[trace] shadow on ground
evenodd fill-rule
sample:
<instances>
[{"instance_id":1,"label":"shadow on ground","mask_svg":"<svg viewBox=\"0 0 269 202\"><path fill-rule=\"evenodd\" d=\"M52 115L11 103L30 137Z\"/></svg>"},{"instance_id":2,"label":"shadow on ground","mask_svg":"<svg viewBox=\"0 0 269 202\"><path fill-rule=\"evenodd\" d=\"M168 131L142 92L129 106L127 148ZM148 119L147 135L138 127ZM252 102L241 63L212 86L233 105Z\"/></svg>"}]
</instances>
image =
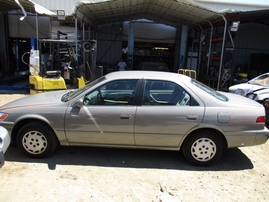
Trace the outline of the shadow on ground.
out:
<instances>
[{"instance_id":1,"label":"shadow on ground","mask_svg":"<svg viewBox=\"0 0 269 202\"><path fill-rule=\"evenodd\" d=\"M52 170L56 169L57 165L70 165L93 166L111 167L130 168L168 169L179 170L206 171L224 171L252 169L253 165L249 158L239 149L231 149L225 150L219 161L212 165L207 167L199 167L190 165L184 158L180 152L170 151L148 150L120 149L85 147L60 147L49 157L42 159L35 159L24 156L15 145L11 145L5 155L6 161L26 162L33 163L44 163L48 164L48 168Z\"/></svg>"}]
</instances>

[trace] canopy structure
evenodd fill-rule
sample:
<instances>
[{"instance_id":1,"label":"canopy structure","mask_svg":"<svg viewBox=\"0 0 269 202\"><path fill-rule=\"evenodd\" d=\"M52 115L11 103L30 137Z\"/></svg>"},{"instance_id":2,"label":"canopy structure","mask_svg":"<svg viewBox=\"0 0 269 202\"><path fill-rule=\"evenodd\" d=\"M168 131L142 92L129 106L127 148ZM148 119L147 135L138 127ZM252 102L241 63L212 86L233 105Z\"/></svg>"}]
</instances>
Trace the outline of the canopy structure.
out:
<instances>
[{"instance_id":1,"label":"canopy structure","mask_svg":"<svg viewBox=\"0 0 269 202\"><path fill-rule=\"evenodd\" d=\"M56 16L56 13L55 13L40 5L30 0L29 0L33 5L35 10L37 13L51 16Z\"/></svg>"},{"instance_id":2,"label":"canopy structure","mask_svg":"<svg viewBox=\"0 0 269 202\"><path fill-rule=\"evenodd\" d=\"M205 22L216 19L220 17L217 12L203 7L199 4L193 1L183 0L185 1L161 0L156 1L150 0L113 0L111 1L94 2L90 3L89 1L82 1L77 3L75 13L78 18L83 20L84 23L89 23L93 26L109 23L112 21L117 22L139 19L144 18L156 22L176 27L183 25L189 25L191 26L205 23Z\"/></svg>"},{"instance_id":3,"label":"canopy structure","mask_svg":"<svg viewBox=\"0 0 269 202\"><path fill-rule=\"evenodd\" d=\"M0 12L6 12L16 10L20 10L24 13L25 12L34 13L36 12L40 14L51 16L55 16L57 14L44 7L31 0L0 0Z\"/></svg>"},{"instance_id":4,"label":"canopy structure","mask_svg":"<svg viewBox=\"0 0 269 202\"><path fill-rule=\"evenodd\" d=\"M226 16L237 18L235 19L240 19L240 23L251 22L261 23L269 27L269 2L264 0L257 0L254 2L251 0L168 0L56 0L0 0L0 12L6 12L12 10L18 10L25 16L26 12L38 13L42 15L47 15L54 19L60 16L54 15L57 13L66 16L62 19L62 23L74 23L77 31L78 21L84 25L97 28L100 25L112 23L137 20L138 19L146 19L158 23L168 25L174 27L188 26L191 30L194 27L201 29L206 26L213 28L212 24L215 22L223 23L226 31L227 25ZM222 68L225 36L225 32L224 31L220 68L220 73Z\"/></svg>"},{"instance_id":5,"label":"canopy structure","mask_svg":"<svg viewBox=\"0 0 269 202\"><path fill-rule=\"evenodd\" d=\"M248 0L220 0L216 1L210 0L67 0L58 0L0 0L0 12L15 10L22 10L16 2L17 1L23 6L26 12L39 12L45 15L55 16L58 10L64 11L66 17L64 21L74 21L74 17L91 26L96 26L108 23L120 22L144 18L155 22L177 27L182 25L195 26L207 23L209 21L213 21L217 19L222 15L230 13L243 13L253 11L268 11L269 7L269 3L262 0L256 0L255 2ZM256 17L252 13L250 18Z\"/></svg>"}]
</instances>

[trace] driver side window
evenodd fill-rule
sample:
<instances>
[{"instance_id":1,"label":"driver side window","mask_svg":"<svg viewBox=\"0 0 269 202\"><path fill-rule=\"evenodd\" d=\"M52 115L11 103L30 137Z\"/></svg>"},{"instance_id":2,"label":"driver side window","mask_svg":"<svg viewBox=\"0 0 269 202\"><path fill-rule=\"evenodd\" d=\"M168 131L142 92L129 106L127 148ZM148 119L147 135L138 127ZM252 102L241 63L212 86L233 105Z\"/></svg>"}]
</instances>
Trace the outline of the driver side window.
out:
<instances>
[{"instance_id":1,"label":"driver side window","mask_svg":"<svg viewBox=\"0 0 269 202\"><path fill-rule=\"evenodd\" d=\"M117 105L115 106L124 105L133 105L135 97L134 97L138 82L138 80L134 79L128 79L126 80L117 80L109 82L96 89L85 96L84 99L83 104L86 105Z\"/></svg>"},{"instance_id":2,"label":"driver side window","mask_svg":"<svg viewBox=\"0 0 269 202\"><path fill-rule=\"evenodd\" d=\"M102 95L101 94L100 89L99 89L92 91L92 92L85 96L83 101L83 105L103 105Z\"/></svg>"}]
</instances>

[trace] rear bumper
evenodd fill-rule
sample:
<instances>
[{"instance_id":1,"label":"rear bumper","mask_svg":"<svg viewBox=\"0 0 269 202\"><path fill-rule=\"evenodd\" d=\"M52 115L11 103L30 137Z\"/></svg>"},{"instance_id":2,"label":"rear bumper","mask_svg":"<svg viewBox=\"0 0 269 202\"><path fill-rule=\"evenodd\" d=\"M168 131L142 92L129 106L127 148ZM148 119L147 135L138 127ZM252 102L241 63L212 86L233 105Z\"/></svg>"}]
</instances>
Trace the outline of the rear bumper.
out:
<instances>
[{"instance_id":1,"label":"rear bumper","mask_svg":"<svg viewBox=\"0 0 269 202\"><path fill-rule=\"evenodd\" d=\"M263 131L258 131L256 136L255 141L253 145L258 145L266 143L269 138L269 131L267 127L265 127Z\"/></svg>"},{"instance_id":2,"label":"rear bumper","mask_svg":"<svg viewBox=\"0 0 269 202\"><path fill-rule=\"evenodd\" d=\"M249 146L260 145L266 143L269 137L269 131L265 126L263 130L247 131L234 132L226 133L226 136L228 144L228 148L242 147Z\"/></svg>"}]
</instances>

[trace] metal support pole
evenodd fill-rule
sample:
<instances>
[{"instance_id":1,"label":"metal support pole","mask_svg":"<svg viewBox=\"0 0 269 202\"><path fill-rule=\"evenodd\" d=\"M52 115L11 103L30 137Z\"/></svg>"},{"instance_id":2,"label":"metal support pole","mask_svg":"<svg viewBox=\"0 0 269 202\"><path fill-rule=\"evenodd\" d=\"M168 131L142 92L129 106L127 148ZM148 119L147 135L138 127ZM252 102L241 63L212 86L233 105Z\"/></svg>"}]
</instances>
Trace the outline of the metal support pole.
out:
<instances>
[{"instance_id":1,"label":"metal support pole","mask_svg":"<svg viewBox=\"0 0 269 202\"><path fill-rule=\"evenodd\" d=\"M206 75L208 75L210 62L211 52L212 44L213 30L213 26L211 22L209 21L208 21L211 27L210 37L209 48L209 52L207 64L207 70Z\"/></svg>"},{"instance_id":2,"label":"metal support pole","mask_svg":"<svg viewBox=\"0 0 269 202\"><path fill-rule=\"evenodd\" d=\"M83 21L83 32L82 30L83 36L83 40L85 40L85 25Z\"/></svg>"},{"instance_id":3,"label":"metal support pole","mask_svg":"<svg viewBox=\"0 0 269 202\"><path fill-rule=\"evenodd\" d=\"M179 62L179 68L184 68L186 64L186 52L187 42L188 30L188 26L184 25L182 26L181 35L180 51Z\"/></svg>"},{"instance_id":4,"label":"metal support pole","mask_svg":"<svg viewBox=\"0 0 269 202\"><path fill-rule=\"evenodd\" d=\"M129 26L128 41L128 58L129 68L133 69L134 68L133 65L133 61L134 45L134 39L135 23L133 22L129 22Z\"/></svg>"},{"instance_id":5,"label":"metal support pole","mask_svg":"<svg viewBox=\"0 0 269 202\"><path fill-rule=\"evenodd\" d=\"M77 17L75 17L75 46L76 44L75 51L76 49L75 57L77 63L78 60L78 41L77 26Z\"/></svg>"},{"instance_id":6,"label":"metal support pole","mask_svg":"<svg viewBox=\"0 0 269 202\"><path fill-rule=\"evenodd\" d=\"M223 39L222 47L221 56L219 71L218 82L217 86L217 90L221 89L220 88L220 83L222 79L221 80L222 76L223 62L224 51L226 38L227 25L227 21L226 18L222 15L220 14L223 19L225 22L224 30Z\"/></svg>"},{"instance_id":7,"label":"metal support pole","mask_svg":"<svg viewBox=\"0 0 269 202\"><path fill-rule=\"evenodd\" d=\"M38 14L36 11L36 47L38 51L39 49L39 36L38 31L39 33L38 20Z\"/></svg>"},{"instance_id":8,"label":"metal support pole","mask_svg":"<svg viewBox=\"0 0 269 202\"><path fill-rule=\"evenodd\" d=\"M202 45L201 41L200 39L199 47L199 53L198 62L197 75L199 76L200 73L199 72L201 65L201 59L202 53L201 55L202 50L200 49L202 49ZM203 34L203 28L199 25L198 25L201 30L200 38L201 40L201 38Z\"/></svg>"},{"instance_id":9,"label":"metal support pole","mask_svg":"<svg viewBox=\"0 0 269 202\"><path fill-rule=\"evenodd\" d=\"M190 28L193 34L192 43L191 50L190 63L190 70L192 66L193 55L194 51L194 38L195 32L193 28ZM188 59L188 54L187 57Z\"/></svg>"}]
</instances>

